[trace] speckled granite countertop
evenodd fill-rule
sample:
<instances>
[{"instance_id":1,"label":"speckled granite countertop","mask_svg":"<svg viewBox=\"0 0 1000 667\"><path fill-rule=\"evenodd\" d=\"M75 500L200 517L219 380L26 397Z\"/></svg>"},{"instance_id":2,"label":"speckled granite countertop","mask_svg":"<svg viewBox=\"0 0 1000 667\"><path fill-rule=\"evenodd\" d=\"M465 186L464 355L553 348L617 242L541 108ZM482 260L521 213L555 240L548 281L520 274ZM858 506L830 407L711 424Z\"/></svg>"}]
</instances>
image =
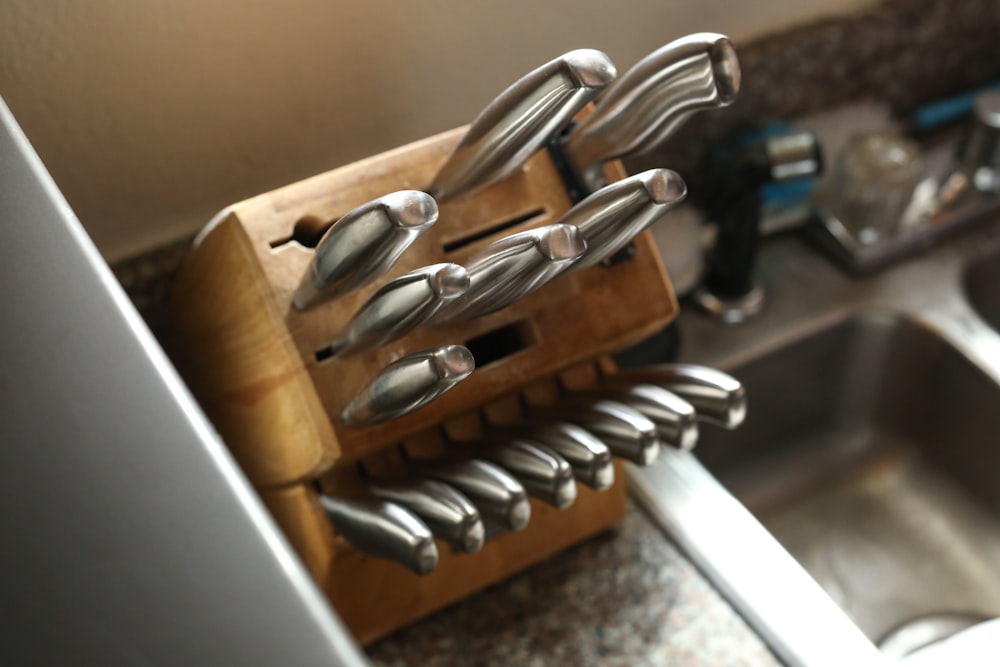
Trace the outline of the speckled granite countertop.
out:
<instances>
[{"instance_id":1,"label":"speckled granite countertop","mask_svg":"<svg viewBox=\"0 0 1000 667\"><path fill-rule=\"evenodd\" d=\"M780 664L748 626L640 509L632 505L626 519L616 528L444 610L367 648L373 664L381 667L503 665L534 666L572 666L771 667Z\"/></svg>"}]
</instances>

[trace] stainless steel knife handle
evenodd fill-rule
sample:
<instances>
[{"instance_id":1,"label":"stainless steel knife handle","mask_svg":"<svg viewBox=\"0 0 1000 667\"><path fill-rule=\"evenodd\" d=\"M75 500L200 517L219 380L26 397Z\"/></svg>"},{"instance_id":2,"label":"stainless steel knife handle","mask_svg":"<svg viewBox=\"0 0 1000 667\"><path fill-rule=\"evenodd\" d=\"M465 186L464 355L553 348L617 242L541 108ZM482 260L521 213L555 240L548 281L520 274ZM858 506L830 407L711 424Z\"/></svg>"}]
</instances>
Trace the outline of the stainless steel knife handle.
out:
<instances>
[{"instance_id":1,"label":"stainless steel knife handle","mask_svg":"<svg viewBox=\"0 0 1000 667\"><path fill-rule=\"evenodd\" d=\"M599 491L608 489L614 484L615 472L611 451L605 443L584 428L563 420L552 420L510 427L510 432L542 448L558 455L568 462L576 479L589 487Z\"/></svg>"},{"instance_id":2,"label":"stainless steel knife handle","mask_svg":"<svg viewBox=\"0 0 1000 667\"><path fill-rule=\"evenodd\" d=\"M425 479L400 479L396 480L373 480L366 485L373 496L398 504L408 509L424 521L434 535L444 540L457 550L466 553L476 553L483 547L485 531L479 512L469 499L452 487L442 482Z\"/></svg>"},{"instance_id":3,"label":"stainless steel knife handle","mask_svg":"<svg viewBox=\"0 0 1000 667\"><path fill-rule=\"evenodd\" d=\"M419 574L428 574L436 568L439 554L432 534L426 525L411 512L394 503L372 499L342 499L320 494L319 501L337 533L361 550L372 555L390 559L400 563Z\"/></svg>"},{"instance_id":4,"label":"stainless steel knife handle","mask_svg":"<svg viewBox=\"0 0 1000 667\"><path fill-rule=\"evenodd\" d=\"M414 465L414 470L417 475L447 483L466 496L479 510L484 518L489 518L508 530L519 531L527 527L531 514L531 509L524 486L506 471L493 463L477 459L434 461Z\"/></svg>"},{"instance_id":5,"label":"stainless steel knife handle","mask_svg":"<svg viewBox=\"0 0 1000 667\"><path fill-rule=\"evenodd\" d=\"M676 172L666 169L652 169L605 186L578 203L559 219L558 223L574 225L579 229L587 245L587 249L583 257L574 263L570 270L578 271L599 263L623 247L637 235L659 220L685 198L687 191L686 184Z\"/></svg>"},{"instance_id":6,"label":"stainless steel knife handle","mask_svg":"<svg viewBox=\"0 0 1000 667\"><path fill-rule=\"evenodd\" d=\"M576 484L572 469L567 461L559 455L541 448L530 442L516 438L493 438L482 447L477 448L477 453L508 471L524 486L528 493L559 509L564 509L572 505L577 496Z\"/></svg>"},{"instance_id":7,"label":"stainless steel knife handle","mask_svg":"<svg viewBox=\"0 0 1000 667\"><path fill-rule=\"evenodd\" d=\"M291 301L297 309L305 309L321 300L337 297L357 289L384 274L400 256L404 250L438 219L438 207L433 198L423 192L408 190L388 194L365 204L344 215L322 237Z\"/></svg>"},{"instance_id":8,"label":"stainless steel knife handle","mask_svg":"<svg viewBox=\"0 0 1000 667\"><path fill-rule=\"evenodd\" d=\"M500 309L525 296L572 266L586 252L586 244L579 229L572 225L554 224L507 236L489 245L470 259L467 264L471 286L463 295L440 310L436 321L452 321L477 317Z\"/></svg>"},{"instance_id":9,"label":"stainless steel knife handle","mask_svg":"<svg viewBox=\"0 0 1000 667\"><path fill-rule=\"evenodd\" d=\"M442 263L421 268L398 277L382 287L364 304L336 338L331 343L329 350L333 355L350 353L379 346L400 338L431 318L444 306L465 293L471 284L465 267L456 264Z\"/></svg>"},{"instance_id":10,"label":"stainless steel knife handle","mask_svg":"<svg viewBox=\"0 0 1000 667\"><path fill-rule=\"evenodd\" d=\"M596 94L604 89L616 76L616 69L606 54L591 48L572 51L530 72L504 91L479 114L460 143L438 173L428 190L438 201L443 202L499 181L516 172L531 155L561 130Z\"/></svg>"},{"instance_id":11,"label":"stainless steel knife handle","mask_svg":"<svg viewBox=\"0 0 1000 667\"><path fill-rule=\"evenodd\" d=\"M662 364L624 371L619 374L621 378L658 385L682 397L693 406L699 419L730 429L734 429L741 425L746 416L747 402L746 390L740 382L729 374L705 366L689 364Z\"/></svg>"},{"instance_id":12,"label":"stainless steel knife handle","mask_svg":"<svg viewBox=\"0 0 1000 667\"><path fill-rule=\"evenodd\" d=\"M590 432L607 445L613 455L623 458L643 466L648 465L656 459L660 452L660 442L656 425L648 418L633 408L621 402L604 399L579 396L569 396L554 406L542 409L540 416L553 416L576 424Z\"/></svg>"},{"instance_id":13,"label":"stainless steel knife handle","mask_svg":"<svg viewBox=\"0 0 1000 667\"><path fill-rule=\"evenodd\" d=\"M345 407L341 414L342 421L347 425L372 424L404 416L426 405L448 391L471 374L475 366L473 357L467 348L457 345L449 345L409 355L389 365Z\"/></svg>"},{"instance_id":14,"label":"stainless steel knife handle","mask_svg":"<svg viewBox=\"0 0 1000 667\"><path fill-rule=\"evenodd\" d=\"M647 417L656 424L658 434L662 443L684 450L694 449L698 439L697 415L694 407L687 401L676 394L660 386L647 383L636 383L612 378L607 384L596 392L604 397L629 405Z\"/></svg>"},{"instance_id":15,"label":"stainless steel knife handle","mask_svg":"<svg viewBox=\"0 0 1000 667\"><path fill-rule=\"evenodd\" d=\"M601 182L600 167L607 160L638 154L657 147L673 134L690 115L699 110L726 106L732 103L740 88L741 72L735 49L727 37L714 33L696 33L671 42L646 56L607 89L594 110L573 129L566 141L565 149L570 161L587 183L594 187Z\"/></svg>"}]
</instances>

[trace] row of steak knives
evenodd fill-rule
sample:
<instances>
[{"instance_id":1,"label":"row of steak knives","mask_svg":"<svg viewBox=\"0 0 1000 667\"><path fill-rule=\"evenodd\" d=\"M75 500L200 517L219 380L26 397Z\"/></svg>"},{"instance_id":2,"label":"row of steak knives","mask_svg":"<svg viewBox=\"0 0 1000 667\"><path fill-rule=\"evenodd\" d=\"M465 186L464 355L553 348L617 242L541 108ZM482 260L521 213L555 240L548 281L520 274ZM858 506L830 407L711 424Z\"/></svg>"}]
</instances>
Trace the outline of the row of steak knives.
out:
<instances>
[{"instance_id":1,"label":"row of steak knives","mask_svg":"<svg viewBox=\"0 0 1000 667\"><path fill-rule=\"evenodd\" d=\"M614 457L642 466L655 462L662 446L690 450L697 444L699 423L710 423L730 430L742 424L746 411L746 394L741 384L729 375L707 367L685 364L663 364L625 371L610 376L596 389L568 393L554 405L527 409L527 418L519 424L490 426L482 439L450 443L448 455L440 458L408 460L405 475L390 478L366 477L367 496L342 498L324 492L319 499L337 533L368 554L393 560L421 574L432 572L438 563L438 541L461 553L476 553L491 535L526 529L531 515L530 496L561 510L572 505L577 495L577 483L601 492L615 484Z\"/></svg>"}]
</instances>

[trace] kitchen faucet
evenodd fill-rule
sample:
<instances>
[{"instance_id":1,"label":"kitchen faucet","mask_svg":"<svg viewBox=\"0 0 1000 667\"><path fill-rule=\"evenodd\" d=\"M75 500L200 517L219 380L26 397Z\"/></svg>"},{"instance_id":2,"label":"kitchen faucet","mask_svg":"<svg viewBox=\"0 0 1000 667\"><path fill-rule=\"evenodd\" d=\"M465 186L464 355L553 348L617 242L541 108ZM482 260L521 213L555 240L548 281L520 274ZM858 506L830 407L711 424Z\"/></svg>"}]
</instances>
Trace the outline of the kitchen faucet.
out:
<instances>
[{"instance_id":1,"label":"kitchen faucet","mask_svg":"<svg viewBox=\"0 0 1000 667\"><path fill-rule=\"evenodd\" d=\"M815 177L821 172L823 160L818 139L812 132L796 131L746 142L740 146L718 165L713 181L716 187L707 210L707 220L718 225L718 233L713 247L708 253L705 274L701 285L691 297L704 310L728 323L739 323L759 313L764 303L764 289L754 280L753 273L761 227L764 185Z\"/></svg>"}]
</instances>

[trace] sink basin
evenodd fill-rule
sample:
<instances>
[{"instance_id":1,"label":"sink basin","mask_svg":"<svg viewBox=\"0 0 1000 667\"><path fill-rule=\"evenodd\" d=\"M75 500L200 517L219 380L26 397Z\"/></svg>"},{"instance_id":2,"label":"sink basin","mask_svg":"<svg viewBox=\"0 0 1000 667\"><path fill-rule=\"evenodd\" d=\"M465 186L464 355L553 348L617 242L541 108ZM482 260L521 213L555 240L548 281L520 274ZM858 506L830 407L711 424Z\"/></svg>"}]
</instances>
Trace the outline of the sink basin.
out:
<instances>
[{"instance_id":1,"label":"sink basin","mask_svg":"<svg viewBox=\"0 0 1000 667\"><path fill-rule=\"evenodd\" d=\"M1000 292L997 288L1000 283L1000 253L996 253L977 260L965 274L965 290L970 302L979 315L996 330L1000 332Z\"/></svg>"},{"instance_id":2,"label":"sink basin","mask_svg":"<svg viewBox=\"0 0 1000 667\"><path fill-rule=\"evenodd\" d=\"M1000 386L936 333L902 315L874 312L847 319L728 370L745 384L750 401L747 422L733 433L704 428L695 455L803 566L869 639L876 642L910 620L942 613L961 613L990 619L1000 614ZM994 298L993 323L1000 323L1000 299ZM1000 278L999 261L991 266L993 278Z\"/></svg>"}]
</instances>

